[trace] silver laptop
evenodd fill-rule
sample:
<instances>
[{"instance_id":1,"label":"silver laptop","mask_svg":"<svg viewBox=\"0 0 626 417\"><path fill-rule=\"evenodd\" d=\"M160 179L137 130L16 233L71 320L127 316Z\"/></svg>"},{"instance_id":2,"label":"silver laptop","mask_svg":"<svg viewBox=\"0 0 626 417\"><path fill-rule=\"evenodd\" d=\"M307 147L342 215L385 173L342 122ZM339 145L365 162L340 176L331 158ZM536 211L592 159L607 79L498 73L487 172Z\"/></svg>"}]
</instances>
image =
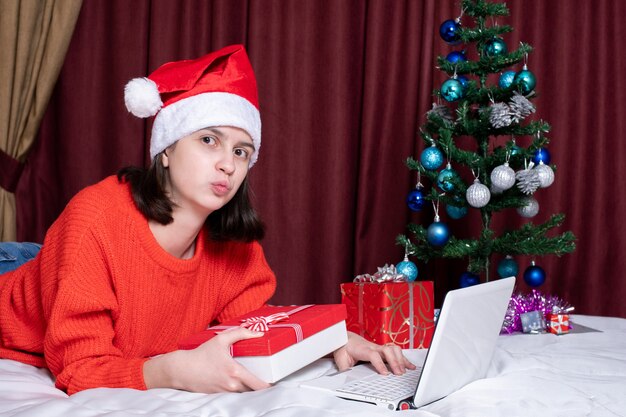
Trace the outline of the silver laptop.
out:
<instances>
[{"instance_id":1,"label":"silver laptop","mask_svg":"<svg viewBox=\"0 0 626 417\"><path fill-rule=\"evenodd\" d=\"M379 375L370 364L359 365L349 370L332 374L301 384L302 387L318 389L331 392L338 397L372 403L390 409L397 409L401 403L417 408L441 399L471 382L485 377L491 360L497 339L500 332L515 282L515 277L509 277L465 288L449 291L445 297L429 349L406 351L407 356L418 366L418 370L408 372L401 376L389 375Z\"/></svg>"}]
</instances>

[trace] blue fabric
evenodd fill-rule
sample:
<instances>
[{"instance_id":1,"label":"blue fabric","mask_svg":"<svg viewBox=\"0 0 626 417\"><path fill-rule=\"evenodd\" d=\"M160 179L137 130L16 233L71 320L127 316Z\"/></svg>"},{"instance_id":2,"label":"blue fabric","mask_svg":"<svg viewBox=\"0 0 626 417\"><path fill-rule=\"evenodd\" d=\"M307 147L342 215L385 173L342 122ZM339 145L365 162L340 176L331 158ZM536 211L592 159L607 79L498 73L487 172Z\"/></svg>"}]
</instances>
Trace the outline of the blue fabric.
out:
<instances>
[{"instance_id":1,"label":"blue fabric","mask_svg":"<svg viewBox=\"0 0 626 417\"><path fill-rule=\"evenodd\" d=\"M0 242L0 274L11 271L29 261L36 256L42 246L38 243L22 242L24 243L14 242Z\"/></svg>"}]
</instances>

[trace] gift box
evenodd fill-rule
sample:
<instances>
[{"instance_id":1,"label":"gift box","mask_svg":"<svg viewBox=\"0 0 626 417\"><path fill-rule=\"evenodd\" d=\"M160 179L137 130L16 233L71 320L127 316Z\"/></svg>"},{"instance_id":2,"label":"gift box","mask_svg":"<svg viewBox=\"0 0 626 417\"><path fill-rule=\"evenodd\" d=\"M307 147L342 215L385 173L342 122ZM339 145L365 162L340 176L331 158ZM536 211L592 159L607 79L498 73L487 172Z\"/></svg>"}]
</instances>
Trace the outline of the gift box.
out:
<instances>
[{"instance_id":1,"label":"gift box","mask_svg":"<svg viewBox=\"0 0 626 417\"><path fill-rule=\"evenodd\" d=\"M346 318L346 307L341 304L328 304L326 305L280 306L267 306L235 319L227 321L186 338L179 343L180 349L192 349L207 341L226 329L241 326L266 333L262 337L238 341L231 346L231 356L259 378L269 383L275 382L339 348L347 343Z\"/></svg>"},{"instance_id":2,"label":"gift box","mask_svg":"<svg viewBox=\"0 0 626 417\"><path fill-rule=\"evenodd\" d=\"M434 293L432 281L420 281L418 282L365 282L345 283L341 284L342 303L346 305L348 317L346 322L348 330L361 335L366 339L378 344L393 343L405 349L414 348L426 348L430 346L435 324L434 319Z\"/></svg>"},{"instance_id":3,"label":"gift box","mask_svg":"<svg viewBox=\"0 0 626 417\"><path fill-rule=\"evenodd\" d=\"M545 331L546 325L543 312L536 310L520 314L520 319L523 333L539 333Z\"/></svg>"},{"instance_id":4,"label":"gift box","mask_svg":"<svg viewBox=\"0 0 626 417\"><path fill-rule=\"evenodd\" d=\"M548 332L558 335L569 333L570 326L569 323L569 314L552 313L547 315L548 327Z\"/></svg>"}]
</instances>

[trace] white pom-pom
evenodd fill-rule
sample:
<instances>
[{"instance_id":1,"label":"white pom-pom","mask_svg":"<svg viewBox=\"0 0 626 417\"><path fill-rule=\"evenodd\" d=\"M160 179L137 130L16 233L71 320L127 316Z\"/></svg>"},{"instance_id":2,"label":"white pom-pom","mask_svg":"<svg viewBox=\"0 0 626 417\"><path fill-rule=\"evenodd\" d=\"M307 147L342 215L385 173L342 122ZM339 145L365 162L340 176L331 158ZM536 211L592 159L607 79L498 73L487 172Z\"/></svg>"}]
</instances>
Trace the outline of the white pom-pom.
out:
<instances>
[{"instance_id":1,"label":"white pom-pom","mask_svg":"<svg viewBox=\"0 0 626 417\"><path fill-rule=\"evenodd\" d=\"M163 104L156 83L147 78L134 78L125 85L124 98L126 106L129 112L138 117L145 118L155 115L161 108Z\"/></svg>"}]
</instances>

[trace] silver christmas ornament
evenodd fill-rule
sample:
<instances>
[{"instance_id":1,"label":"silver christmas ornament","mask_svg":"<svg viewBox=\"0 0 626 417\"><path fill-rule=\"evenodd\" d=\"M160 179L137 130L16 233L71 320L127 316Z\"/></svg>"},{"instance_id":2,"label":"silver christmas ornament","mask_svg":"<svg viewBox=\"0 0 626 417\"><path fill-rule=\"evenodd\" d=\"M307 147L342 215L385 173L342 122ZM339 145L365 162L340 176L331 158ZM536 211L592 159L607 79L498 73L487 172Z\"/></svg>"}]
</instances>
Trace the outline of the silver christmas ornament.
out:
<instances>
[{"instance_id":1,"label":"silver christmas ornament","mask_svg":"<svg viewBox=\"0 0 626 417\"><path fill-rule=\"evenodd\" d=\"M538 172L532 169L534 165L532 161L527 168L523 170L518 171L515 175L518 182L517 183L518 188L525 194L531 195L539 188L541 184Z\"/></svg>"},{"instance_id":2,"label":"silver christmas ornament","mask_svg":"<svg viewBox=\"0 0 626 417\"><path fill-rule=\"evenodd\" d=\"M525 97L518 92L514 92L514 94L509 104L510 114L512 121L516 123L521 121L525 118L531 114L535 112L535 106Z\"/></svg>"},{"instance_id":3,"label":"silver christmas ornament","mask_svg":"<svg viewBox=\"0 0 626 417\"><path fill-rule=\"evenodd\" d=\"M488 187L480 183L479 179L475 179L473 184L467 189L466 194L466 198L468 202L472 207L479 208L486 206L488 204L491 195Z\"/></svg>"},{"instance_id":4,"label":"silver christmas ornament","mask_svg":"<svg viewBox=\"0 0 626 417\"><path fill-rule=\"evenodd\" d=\"M497 194L501 194L504 190L501 189L496 186L492 183L489 189L492 195Z\"/></svg>"},{"instance_id":5,"label":"silver christmas ornament","mask_svg":"<svg viewBox=\"0 0 626 417\"><path fill-rule=\"evenodd\" d=\"M537 173L538 178L540 182L540 188L547 188L554 182L555 176L554 172L550 166L543 163L543 161L540 161L539 165L538 165L532 169Z\"/></svg>"},{"instance_id":6,"label":"silver christmas ornament","mask_svg":"<svg viewBox=\"0 0 626 417\"><path fill-rule=\"evenodd\" d=\"M446 124L451 125L454 123L454 117L451 111L447 106L439 104L433 103L432 105L432 109L426 112L427 117L431 115L435 115L441 118Z\"/></svg>"},{"instance_id":7,"label":"silver christmas ornament","mask_svg":"<svg viewBox=\"0 0 626 417\"><path fill-rule=\"evenodd\" d=\"M494 128L500 128L509 126L512 122L509 106L504 103L493 103L490 107L491 111L489 117L490 122Z\"/></svg>"},{"instance_id":8,"label":"silver christmas ornament","mask_svg":"<svg viewBox=\"0 0 626 417\"><path fill-rule=\"evenodd\" d=\"M538 214L539 210L539 205L536 199L532 197L525 197L525 202L523 206L517 208L517 211L520 216L527 218L531 218Z\"/></svg>"},{"instance_id":9,"label":"silver christmas ornament","mask_svg":"<svg viewBox=\"0 0 626 417\"><path fill-rule=\"evenodd\" d=\"M515 172L509 165L507 161L502 165L498 166L490 173L491 184L502 191L506 190L512 187L515 183Z\"/></svg>"}]
</instances>

